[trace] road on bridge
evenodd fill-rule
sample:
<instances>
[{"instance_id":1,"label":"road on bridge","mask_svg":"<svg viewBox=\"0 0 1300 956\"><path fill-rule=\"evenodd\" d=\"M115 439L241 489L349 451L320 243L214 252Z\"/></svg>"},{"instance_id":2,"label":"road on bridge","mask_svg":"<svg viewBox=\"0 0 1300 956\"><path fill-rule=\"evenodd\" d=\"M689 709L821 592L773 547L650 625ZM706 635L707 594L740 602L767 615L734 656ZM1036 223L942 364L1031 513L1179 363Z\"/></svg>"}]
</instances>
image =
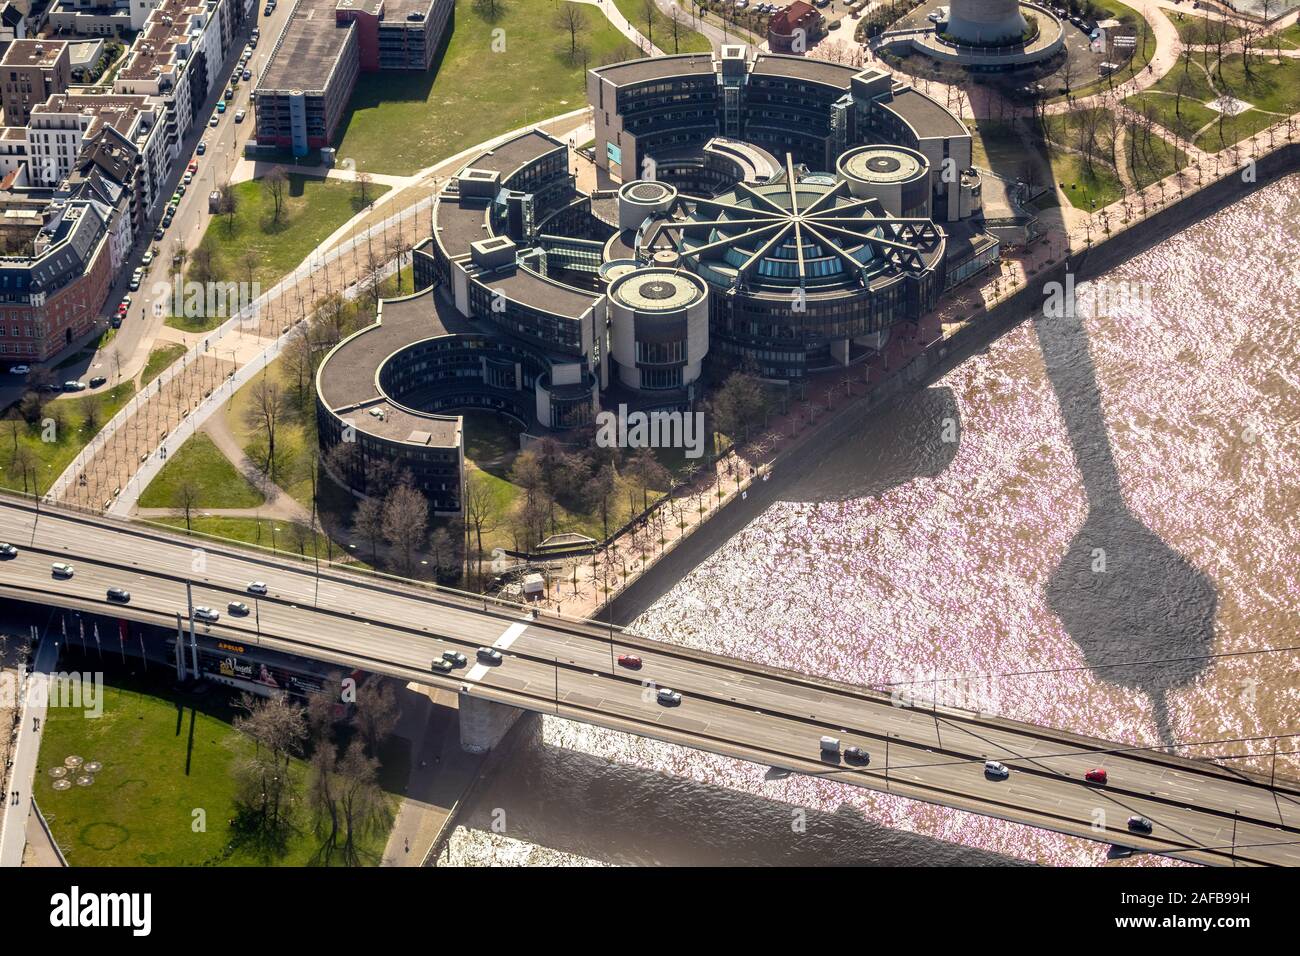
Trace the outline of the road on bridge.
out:
<instances>
[{"instance_id":1,"label":"road on bridge","mask_svg":"<svg viewBox=\"0 0 1300 956\"><path fill-rule=\"evenodd\" d=\"M194 624L201 637L251 643L694 748L1114 844L1212 864L1300 865L1300 785L1288 780L1277 785L1218 765L963 711L898 706L889 696L833 681L673 646L589 623L545 618L487 599L337 571L204 542L117 521L82 515L0 498L0 539L19 547L18 556L0 562L0 596L172 627L187 614L190 600L222 612L218 624ZM825 733L868 751L870 763L852 764L820 756L819 739ZM430 672L430 662L451 648L467 653L471 666L446 676ZM988 779L982 770L985 759L998 759L1011 768L1009 780ZM479 646L496 646L504 656L498 667L473 662ZM667 686L684 695L679 707L660 706L654 689ZM1155 823L1150 836L1128 832L1129 815L1143 815ZM1091 786L1082 776L1097 765L1109 771L1108 786ZM109 604L105 590L116 585L132 592L129 605ZM634 672L615 663L618 654L638 654L644 665ZM52 561L75 565L72 579L53 578ZM258 599L245 590L253 580L266 581L270 593ZM248 603L253 611L244 618L226 612L235 599Z\"/></svg>"}]
</instances>

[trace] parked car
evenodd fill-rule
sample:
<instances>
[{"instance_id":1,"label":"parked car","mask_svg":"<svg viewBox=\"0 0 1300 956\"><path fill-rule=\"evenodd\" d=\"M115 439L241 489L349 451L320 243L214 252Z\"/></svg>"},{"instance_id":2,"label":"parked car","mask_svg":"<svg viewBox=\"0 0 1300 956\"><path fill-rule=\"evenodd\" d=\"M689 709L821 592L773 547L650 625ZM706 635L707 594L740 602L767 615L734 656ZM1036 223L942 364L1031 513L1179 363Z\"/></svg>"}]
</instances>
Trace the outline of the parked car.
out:
<instances>
[{"instance_id":1,"label":"parked car","mask_svg":"<svg viewBox=\"0 0 1300 956\"><path fill-rule=\"evenodd\" d=\"M22 375L26 375L30 373L30 365L20 364L12 366L8 369L9 374Z\"/></svg>"},{"instance_id":2,"label":"parked car","mask_svg":"<svg viewBox=\"0 0 1300 956\"><path fill-rule=\"evenodd\" d=\"M216 110L218 114L224 114L227 108L227 104L225 100L219 100L216 106Z\"/></svg>"},{"instance_id":3,"label":"parked car","mask_svg":"<svg viewBox=\"0 0 1300 956\"><path fill-rule=\"evenodd\" d=\"M237 616L248 616L250 609L246 603L238 601L231 601L228 605L228 612Z\"/></svg>"},{"instance_id":4,"label":"parked car","mask_svg":"<svg viewBox=\"0 0 1300 956\"><path fill-rule=\"evenodd\" d=\"M92 388L97 388L105 384L107 380L105 376L94 376L89 381L89 386Z\"/></svg>"},{"instance_id":5,"label":"parked car","mask_svg":"<svg viewBox=\"0 0 1300 956\"><path fill-rule=\"evenodd\" d=\"M192 182L194 177L194 172L186 170L187 171L182 178L182 185L188 186Z\"/></svg>"},{"instance_id":6,"label":"parked car","mask_svg":"<svg viewBox=\"0 0 1300 956\"><path fill-rule=\"evenodd\" d=\"M1108 777L1106 770L1102 768L1095 768L1085 772L1085 779L1089 782L1103 785L1107 783Z\"/></svg>"},{"instance_id":7,"label":"parked car","mask_svg":"<svg viewBox=\"0 0 1300 956\"><path fill-rule=\"evenodd\" d=\"M154 255L151 249L145 252L142 258L142 262L146 267L153 262Z\"/></svg>"},{"instance_id":8,"label":"parked car","mask_svg":"<svg viewBox=\"0 0 1300 956\"><path fill-rule=\"evenodd\" d=\"M67 392L77 392L85 390L88 386L83 382L74 380L64 381L63 390Z\"/></svg>"},{"instance_id":9,"label":"parked car","mask_svg":"<svg viewBox=\"0 0 1300 956\"><path fill-rule=\"evenodd\" d=\"M640 657L635 655L625 654L617 657L617 662L620 666L631 669L639 669L642 665L642 661Z\"/></svg>"},{"instance_id":10,"label":"parked car","mask_svg":"<svg viewBox=\"0 0 1300 956\"><path fill-rule=\"evenodd\" d=\"M109 587L106 592L108 600L120 603L128 603L130 600L130 593L126 590L120 587Z\"/></svg>"},{"instance_id":11,"label":"parked car","mask_svg":"<svg viewBox=\"0 0 1300 956\"><path fill-rule=\"evenodd\" d=\"M246 589L248 593L265 596L268 592L267 586L264 582L257 581L249 583Z\"/></svg>"},{"instance_id":12,"label":"parked car","mask_svg":"<svg viewBox=\"0 0 1300 956\"><path fill-rule=\"evenodd\" d=\"M264 7L263 15L268 17L271 16L274 10L274 5L269 3Z\"/></svg>"},{"instance_id":13,"label":"parked car","mask_svg":"<svg viewBox=\"0 0 1300 956\"><path fill-rule=\"evenodd\" d=\"M453 651L449 650L442 653L442 659L448 662L454 667L462 667L467 665L467 659L466 655L458 651Z\"/></svg>"},{"instance_id":14,"label":"parked car","mask_svg":"<svg viewBox=\"0 0 1300 956\"><path fill-rule=\"evenodd\" d=\"M165 234L164 228L160 224L154 231L154 240L160 240L164 238Z\"/></svg>"},{"instance_id":15,"label":"parked car","mask_svg":"<svg viewBox=\"0 0 1300 956\"><path fill-rule=\"evenodd\" d=\"M1128 829L1135 832L1145 833L1150 834L1153 829L1153 823L1147 818L1135 815L1128 818L1127 823Z\"/></svg>"},{"instance_id":16,"label":"parked car","mask_svg":"<svg viewBox=\"0 0 1300 956\"><path fill-rule=\"evenodd\" d=\"M225 91L225 100L231 100L234 96L234 91L232 86L228 86ZM218 109L224 109L224 100L218 104Z\"/></svg>"},{"instance_id":17,"label":"parked car","mask_svg":"<svg viewBox=\"0 0 1300 956\"><path fill-rule=\"evenodd\" d=\"M112 328L117 329L121 327L123 319L121 314L115 314L110 320L110 324Z\"/></svg>"},{"instance_id":18,"label":"parked car","mask_svg":"<svg viewBox=\"0 0 1300 956\"><path fill-rule=\"evenodd\" d=\"M219 122L219 117L215 114L210 117L208 125L213 128L217 126Z\"/></svg>"},{"instance_id":19,"label":"parked car","mask_svg":"<svg viewBox=\"0 0 1300 956\"><path fill-rule=\"evenodd\" d=\"M9 543L0 543L0 559L8 560L17 557L19 552L17 548Z\"/></svg>"},{"instance_id":20,"label":"parked car","mask_svg":"<svg viewBox=\"0 0 1300 956\"><path fill-rule=\"evenodd\" d=\"M198 164L199 166L197 159L192 159L187 166L187 172L192 173L197 172ZM198 145L201 147L204 145L201 141Z\"/></svg>"},{"instance_id":21,"label":"parked car","mask_svg":"<svg viewBox=\"0 0 1300 956\"><path fill-rule=\"evenodd\" d=\"M204 155L206 152L206 142L200 141L197 145L196 150L196 154L200 156ZM197 168L197 163L194 164Z\"/></svg>"},{"instance_id":22,"label":"parked car","mask_svg":"<svg viewBox=\"0 0 1300 956\"><path fill-rule=\"evenodd\" d=\"M51 564L52 575L57 578L61 578L66 579L74 576L74 568L70 564L59 562Z\"/></svg>"},{"instance_id":23,"label":"parked car","mask_svg":"<svg viewBox=\"0 0 1300 956\"><path fill-rule=\"evenodd\" d=\"M252 70L245 68L242 72L241 77L244 81L248 81L252 79L253 75Z\"/></svg>"},{"instance_id":24,"label":"parked car","mask_svg":"<svg viewBox=\"0 0 1300 956\"><path fill-rule=\"evenodd\" d=\"M1003 764L994 760L985 761L984 770L986 776L996 779L1005 779L1009 776L1010 770Z\"/></svg>"},{"instance_id":25,"label":"parked car","mask_svg":"<svg viewBox=\"0 0 1300 956\"><path fill-rule=\"evenodd\" d=\"M656 695L656 699L659 704L663 706L676 706L680 705L682 699L681 694L669 688L659 688Z\"/></svg>"},{"instance_id":26,"label":"parked car","mask_svg":"<svg viewBox=\"0 0 1300 956\"><path fill-rule=\"evenodd\" d=\"M219 612L207 606L196 606L193 610L193 615L195 619L211 623L218 621L220 616Z\"/></svg>"},{"instance_id":27,"label":"parked car","mask_svg":"<svg viewBox=\"0 0 1300 956\"><path fill-rule=\"evenodd\" d=\"M481 647L476 652L477 659L482 663L495 666L501 664L503 658L501 652L495 648Z\"/></svg>"},{"instance_id":28,"label":"parked car","mask_svg":"<svg viewBox=\"0 0 1300 956\"><path fill-rule=\"evenodd\" d=\"M235 123L242 123L246 115L246 110L240 109L236 111L234 118Z\"/></svg>"}]
</instances>

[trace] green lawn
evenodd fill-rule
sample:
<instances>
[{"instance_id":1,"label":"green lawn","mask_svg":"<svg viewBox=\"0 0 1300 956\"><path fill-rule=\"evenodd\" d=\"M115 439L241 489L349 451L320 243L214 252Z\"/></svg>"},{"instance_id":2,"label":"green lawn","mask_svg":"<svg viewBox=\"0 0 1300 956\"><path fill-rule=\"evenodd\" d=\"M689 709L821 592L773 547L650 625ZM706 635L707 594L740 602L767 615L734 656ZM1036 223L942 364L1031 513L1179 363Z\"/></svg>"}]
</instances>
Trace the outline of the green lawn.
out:
<instances>
[{"instance_id":1,"label":"green lawn","mask_svg":"<svg viewBox=\"0 0 1300 956\"><path fill-rule=\"evenodd\" d=\"M1146 91L1126 98L1125 104L1141 114L1149 108L1155 121L1186 140L1194 139L1197 132L1207 124L1216 120L1219 114L1204 104L1204 99L1184 95L1180 100L1177 96L1159 92Z\"/></svg>"},{"instance_id":2,"label":"green lawn","mask_svg":"<svg viewBox=\"0 0 1300 956\"><path fill-rule=\"evenodd\" d=\"M462 413L464 426L465 452L466 458L483 467L491 467L495 471L501 471L499 467L492 467L491 463L501 461L508 468L508 461L519 448L520 426L504 417L482 410L467 410Z\"/></svg>"},{"instance_id":3,"label":"green lawn","mask_svg":"<svg viewBox=\"0 0 1300 956\"><path fill-rule=\"evenodd\" d=\"M1081 142L1084 110L1066 114L1047 117L1048 136L1050 140L1049 153L1054 178L1071 204L1078 208L1087 210L1098 209L1121 198L1125 192L1116 170L1109 164L1109 125L1102 120L1099 137L1102 141L1090 169L1082 155L1059 147L1066 146L1078 148Z\"/></svg>"},{"instance_id":4,"label":"green lawn","mask_svg":"<svg viewBox=\"0 0 1300 956\"><path fill-rule=\"evenodd\" d=\"M156 378L187 351L186 347L179 343L168 343L152 349L142 374L141 387L146 386Z\"/></svg>"},{"instance_id":5,"label":"green lawn","mask_svg":"<svg viewBox=\"0 0 1300 956\"><path fill-rule=\"evenodd\" d=\"M240 474L205 433L199 432L189 438L168 462L139 498L140 507L176 507L177 492L182 481L187 479L197 484L199 508L246 508L260 506L266 500L261 492Z\"/></svg>"},{"instance_id":6,"label":"green lawn","mask_svg":"<svg viewBox=\"0 0 1300 956\"><path fill-rule=\"evenodd\" d=\"M309 561L314 561L317 555L323 565L330 557L337 563L346 549L338 544L329 545L324 534L316 534L316 550L313 552L312 537L306 526L301 526L301 538L295 537L293 523L282 519L211 516L200 515L191 519L192 533L223 539L233 544L242 544L271 549ZM185 520L182 515L148 520L143 523L160 525L185 532Z\"/></svg>"},{"instance_id":7,"label":"green lawn","mask_svg":"<svg viewBox=\"0 0 1300 956\"><path fill-rule=\"evenodd\" d=\"M1226 43L1238 39L1243 31L1235 24L1219 21L1207 32L1210 22L1206 18L1198 16L1193 17L1185 16L1181 20L1171 11L1164 11L1174 25L1183 44L1191 46L1212 45L1221 40Z\"/></svg>"},{"instance_id":8,"label":"green lawn","mask_svg":"<svg viewBox=\"0 0 1300 956\"><path fill-rule=\"evenodd\" d=\"M645 0L615 0L615 6L639 32L648 37L653 44L668 54L699 52L711 52L712 47L707 38L692 29L688 5L684 5L687 12L680 16L675 35L673 22L656 6L648 6ZM647 9L653 10L653 15L647 24Z\"/></svg>"},{"instance_id":9,"label":"green lawn","mask_svg":"<svg viewBox=\"0 0 1300 956\"><path fill-rule=\"evenodd\" d=\"M1155 53L1157 44L1154 32L1139 11L1116 0L1094 0L1093 6L1097 11L1098 19L1110 18L1119 20L1123 25L1136 27L1140 45L1129 60L1124 63L1121 69L1110 75L1071 90L1071 95L1076 99L1093 94L1120 84L1145 68ZM1052 101L1061 100L1064 96L1056 96Z\"/></svg>"},{"instance_id":10,"label":"green lawn","mask_svg":"<svg viewBox=\"0 0 1300 956\"><path fill-rule=\"evenodd\" d=\"M379 73L360 76L347 114L339 127L338 157L354 160L360 169L406 175L501 133L584 106L586 68L637 54L631 44L593 7L580 4L586 26L578 35L578 54L571 57L569 34L557 24L558 8L554 0L500 0L495 21L479 4L458 3L453 34L429 72L415 74ZM494 30L499 40L494 53Z\"/></svg>"},{"instance_id":11,"label":"green lawn","mask_svg":"<svg viewBox=\"0 0 1300 956\"><path fill-rule=\"evenodd\" d=\"M237 843L230 821L235 816L233 763L252 746L232 725L228 690L214 687L203 697L173 690L174 671L153 664L147 679L105 682L103 716L89 720L80 709L51 708L46 717L34 791L55 837L72 866L309 865L318 846L308 811L300 805L293 818L293 831L282 855L269 857L257 848ZM72 755L103 764L92 785L55 791L49 771ZM377 866L388 836L383 827L364 836L362 859ZM307 764L295 758L290 769L301 793ZM85 666L99 669L92 649Z\"/></svg>"},{"instance_id":12,"label":"green lawn","mask_svg":"<svg viewBox=\"0 0 1300 956\"><path fill-rule=\"evenodd\" d=\"M256 283L261 288L245 290L250 299L258 291L267 291L285 275L294 269L327 237L363 209L352 183L289 174L280 221L274 221L274 203L260 180L239 183L233 188L237 196L236 213L231 226L223 215L212 218L199 245L213 252L213 273L218 281ZM168 318L166 324L188 331L207 331L222 323L229 316ZM386 192L388 187L377 184L372 187L373 197ZM192 255L187 268L187 276L194 279L194 263Z\"/></svg>"},{"instance_id":13,"label":"green lawn","mask_svg":"<svg viewBox=\"0 0 1300 956\"><path fill-rule=\"evenodd\" d=\"M133 383L126 382L97 395L55 400L47 404L43 415L47 420L57 413L66 417L63 427L18 423L17 445L31 450L35 465L34 477L30 471L25 481L15 453L15 438L8 423L0 427L0 486L14 490L31 492L34 479L37 491L43 494L85 445L134 393ZM92 426L87 423L87 410L93 402L97 410L97 420ZM50 408L57 404L57 411Z\"/></svg>"}]
</instances>

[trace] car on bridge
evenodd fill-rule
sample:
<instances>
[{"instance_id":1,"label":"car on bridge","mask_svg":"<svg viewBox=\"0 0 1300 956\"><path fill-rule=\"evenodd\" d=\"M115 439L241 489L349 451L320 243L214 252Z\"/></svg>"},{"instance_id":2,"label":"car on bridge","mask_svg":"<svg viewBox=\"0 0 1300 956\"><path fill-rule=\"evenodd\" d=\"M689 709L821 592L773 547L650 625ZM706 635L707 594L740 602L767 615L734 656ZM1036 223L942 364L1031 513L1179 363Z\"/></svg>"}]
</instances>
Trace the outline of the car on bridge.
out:
<instances>
[{"instance_id":1,"label":"car on bridge","mask_svg":"<svg viewBox=\"0 0 1300 956\"><path fill-rule=\"evenodd\" d=\"M432 661L430 666L432 671L440 673L447 673L453 670L453 664L448 660L441 658L437 658Z\"/></svg>"},{"instance_id":2,"label":"car on bridge","mask_svg":"<svg viewBox=\"0 0 1300 956\"><path fill-rule=\"evenodd\" d=\"M129 603L130 599L130 593L122 587L109 587L106 592L108 600L119 603Z\"/></svg>"},{"instance_id":3,"label":"car on bridge","mask_svg":"<svg viewBox=\"0 0 1300 956\"><path fill-rule=\"evenodd\" d=\"M1149 834L1153 831L1153 823L1147 818L1135 815L1128 818L1127 822L1127 826L1130 831Z\"/></svg>"},{"instance_id":4,"label":"car on bridge","mask_svg":"<svg viewBox=\"0 0 1300 956\"><path fill-rule=\"evenodd\" d=\"M214 623L219 620L220 614L212 608L204 606L196 606L193 610L193 618L210 623Z\"/></svg>"},{"instance_id":5,"label":"car on bridge","mask_svg":"<svg viewBox=\"0 0 1300 956\"><path fill-rule=\"evenodd\" d=\"M246 589L248 593L265 596L268 592L267 586L265 583L258 581L254 581L249 583Z\"/></svg>"},{"instance_id":6,"label":"car on bridge","mask_svg":"<svg viewBox=\"0 0 1300 956\"><path fill-rule=\"evenodd\" d=\"M454 667L463 667L467 665L467 656L461 652L452 650L442 652L442 660L446 661Z\"/></svg>"},{"instance_id":7,"label":"car on bridge","mask_svg":"<svg viewBox=\"0 0 1300 956\"><path fill-rule=\"evenodd\" d=\"M1085 780L1089 782L1103 785L1107 783L1108 777L1106 770L1102 768L1095 768L1085 772Z\"/></svg>"},{"instance_id":8,"label":"car on bridge","mask_svg":"<svg viewBox=\"0 0 1300 956\"><path fill-rule=\"evenodd\" d=\"M865 764L869 764L870 760L870 756L867 751L857 746L849 746L843 751L843 755L846 760L852 763Z\"/></svg>"},{"instance_id":9,"label":"car on bridge","mask_svg":"<svg viewBox=\"0 0 1300 956\"><path fill-rule=\"evenodd\" d=\"M1009 777L1010 769L1000 762L993 760L987 760L984 765L984 771L986 776L995 779L1005 779Z\"/></svg>"},{"instance_id":10,"label":"car on bridge","mask_svg":"<svg viewBox=\"0 0 1300 956\"><path fill-rule=\"evenodd\" d=\"M476 652L477 659L482 663L495 666L501 664L503 659L501 652L495 648L481 647Z\"/></svg>"},{"instance_id":11,"label":"car on bridge","mask_svg":"<svg viewBox=\"0 0 1300 956\"><path fill-rule=\"evenodd\" d=\"M10 543L0 543L0 559L8 560L17 557L18 553L18 549Z\"/></svg>"},{"instance_id":12,"label":"car on bridge","mask_svg":"<svg viewBox=\"0 0 1300 956\"><path fill-rule=\"evenodd\" d=\"M57 578L71 578L74 574L74 569L72 565L60 562L56 562L51 565L52 575Z\"/></svg>"},{"instance_id":13,"label":"car on bridge","mask_svg":"<svg viewBox=\"0 0 1300 956\"><path fill-rule=\"evenodd\" d=\"M248 605L243 602L237 601L233 601L228 604L228 612L237 616L247 616L250 611Z\"/></svg>"},{"instance_id":14,"label":"car on bridge","mask_svg":"<svg viewBox=\"0 0 1300 956\"><path fill-rule=\"evenodd\" d=\"M669 688L659 688L656 695L656 699L659 704L663 706L676 706L680 705L682 698L681 694Z\"/></svg>"},{"instance_id":15,"label":"car on bridge","mask_svg":"<svg viewBox=\"0 0 1300 956\"><path fill-rule=\"evenodd\" d=\"M617 662L620 666L631 669L640 669L642 665L642 661L640 657L635 655L625 654L617 657Z\"/></svg>"}]
</instances>

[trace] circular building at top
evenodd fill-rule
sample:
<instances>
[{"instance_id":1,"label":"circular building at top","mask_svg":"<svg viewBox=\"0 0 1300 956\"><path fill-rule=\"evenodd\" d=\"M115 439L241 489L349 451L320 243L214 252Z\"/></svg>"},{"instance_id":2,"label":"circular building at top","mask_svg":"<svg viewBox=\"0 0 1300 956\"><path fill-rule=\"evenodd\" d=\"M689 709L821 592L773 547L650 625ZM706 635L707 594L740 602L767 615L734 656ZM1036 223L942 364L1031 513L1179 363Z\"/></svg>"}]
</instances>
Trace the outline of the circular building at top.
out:
<instances>
[{"instance_id":1,"label":"circular building at top","mask_svg":"<svg viewBox=\"0 0 1300 956\"><path fill-rule=\"evenodd\" d=\"M1020 41L1027 27L1027 22L1022 14L1018 0L950 0L950 9L946 32L955 39L972 44L989 46Z\"/></svg>"},{"instance_id":2,"label":"circular building at top","mask_svg":"<svg viewBox=\"0 0 1300 956\"><path fill-rule=\"evenodd\" d=\"M931 183L929 161L919 152L902 146L880 145L866 145L849 150L840 156L837 162L837 175L847 183L850 193L855 197L877 199L888 213L894 216L908 218L930 218Z\"/></svg>"},{"instance_id":3,"label":"circular building at top","mask_svg":"<svg viewBox=\"0 0 1300 956\"><path fill-rule=\"evenodd\" d=\"M613 280L609 286L610 349L622 384L636 390L663 390L684 388L699 379L709 342L708 288L700 278L685 271L651 266L626 272Z\"/></svg>"}]
</instances>

